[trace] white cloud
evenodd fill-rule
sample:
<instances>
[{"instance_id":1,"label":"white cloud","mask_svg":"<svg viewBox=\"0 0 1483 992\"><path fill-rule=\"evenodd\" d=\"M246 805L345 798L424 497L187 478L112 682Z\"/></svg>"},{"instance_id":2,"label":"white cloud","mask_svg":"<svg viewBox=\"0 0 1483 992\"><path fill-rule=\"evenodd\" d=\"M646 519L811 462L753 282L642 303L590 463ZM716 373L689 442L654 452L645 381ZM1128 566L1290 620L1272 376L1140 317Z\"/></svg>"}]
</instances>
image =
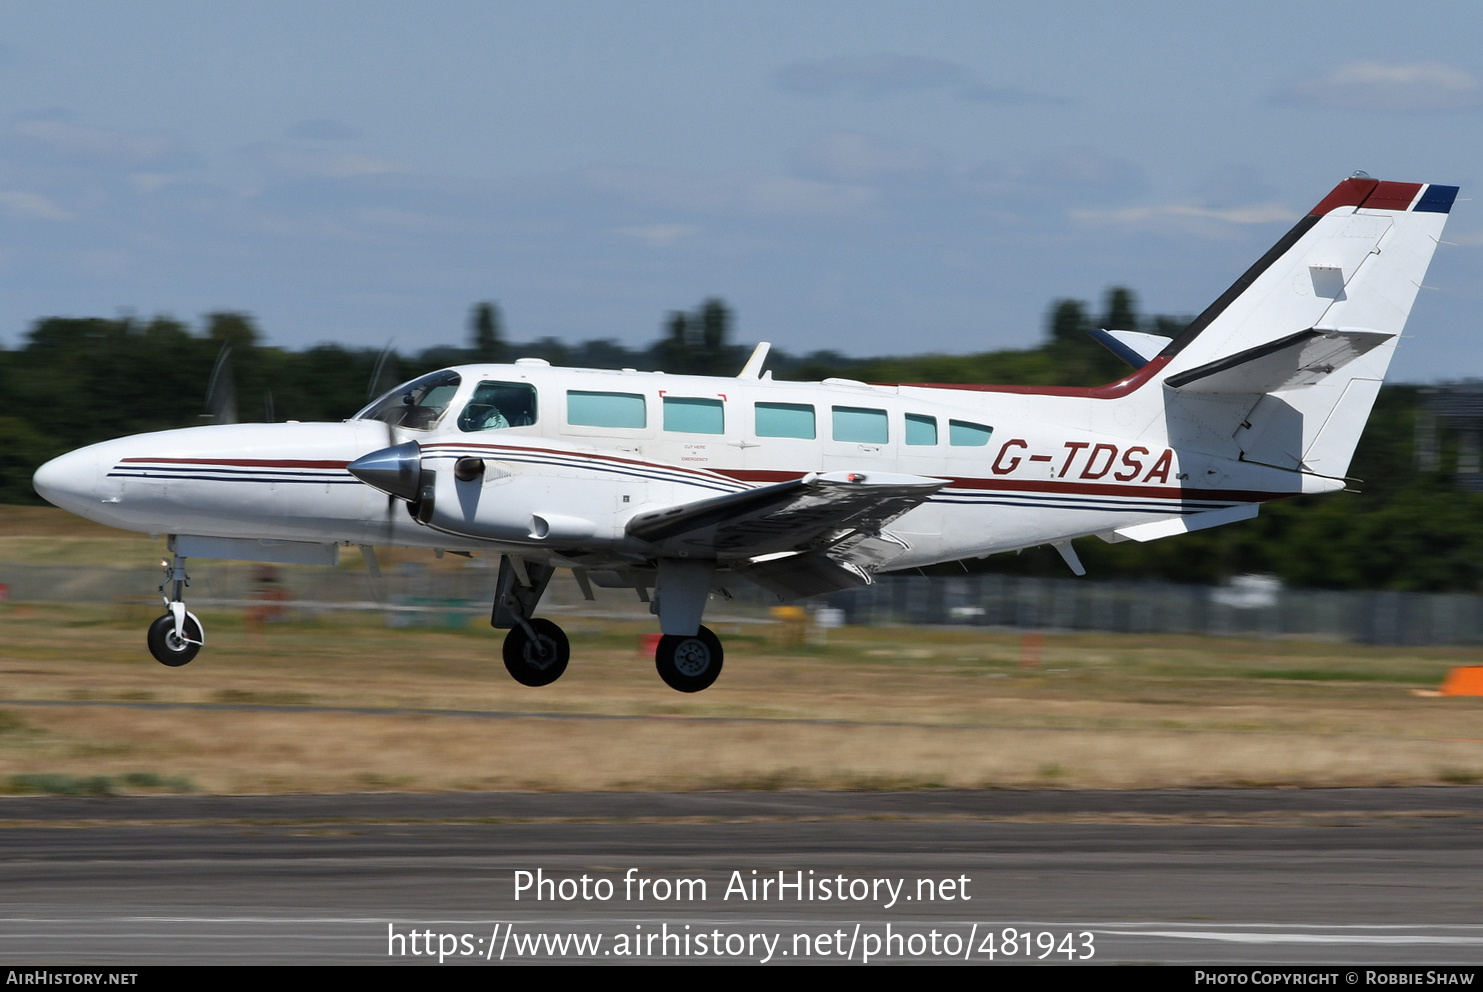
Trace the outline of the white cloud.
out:
<instances>
[{"instance_id":1,"label":"white cloud","mask_svg":"<svg viewBox=\"0 0 1483 992\"><path fill-rule=\"evenodd\" d=\"M674 223L657 223L653 224L615 228L615 233L635 238L648 244L653 247L665 247L680 239L699 233L701 229L693 225Z\"/></svg>"},{"instance_id":2,"label":"white cloud","mask_svg":"<svg viewBox=\"0 0 1483 992\"><path fill-rule=\"evenodd\" d=\"M1279 95L1280 102L1329 108L1394 113L1442 112L1473 109L1483 105L1483 86L1477 76L1441 63L1390 64L1372 61L1355 61L1339 67L1323 76L1295 82Z\"/></svg>"},{"instance_id":3,"label":"white cloud","mask_svg":"<svg viewBox=\"0 0 1483 992\"><path fill-rule=\"evenodd\" d=\"M1460 246L1483 246L1483 229L1465 232L1447 232L1444 243L1449 243Z\"/></svg>"},{"instance_id":4,"label":"white cloud","mask_svg":"<svg viewBox=\"0 0 1483 992\"><path fill-rule=\"evenodd\" d=\"M778 88L793 95L816 97L847 93L866 99L874 99L927 89L942 89L967 83L972 77L961 65L927 57L891 54L879 54L867 56L852 56L791 64L780 69L773 76Z\"/></svg>"},{"instance_id":5,"label":"white cloud","mask_svg":"<svg viewBox=\"0 0 1483 992\"><path fill-rule=\"evenodd\" d=\"M774 85L783 92L800 97L823 97L847 94L863 99L874 100L920 91L944 91L963 101L989 103L1059 103L1064 101L1011 87L997 87L982 82L966 67L956 63L922 56L884 53L864 56L848 56L789 64L773 73Z\"/></svg>"},{"instance_id":6,"label":"white cloud","mask_svg":"<svg viewBox=\"0 0 1483 992\"><path fill-rule=\"evenodd\" d=\"M285 130L284 135L290 138L317 141L341 141L354 139L360 136L359 131L339 121L328 119L310 119L297 122Z\"/></svg>"},{"instance_id":7,"label":"white cloud","mask_svg":"<svg viewBox=\"0 0 1483 992\"><path fill-rule=\"evenodd\" d=\"M597 191L613 193L635 204L666 209L716 213L808 214L847 214L857 212L874 198L873 192L862 186L782 176L729 175L705 177L646 170L603 168L588 170L584 174L587 185Z\"/></svg>"},{"instance_id":8,"label":"white cloud","mask_svg":"<svg viewBox=\"0 0 1483 992\"><path fill-rule=\"evenodd\" d=\"M249 156L271 172L282 173L292 177L305 177L339 179L396 173L404 170L395 162L353 152L339 152L279 144L260 144L247 149Z\"/></svg>"},{"instance_id":9,"label":"white cloud","mask_svg":"<svg viewBox=\"0 0 1483 992\"><path fill-rule=\"evenodd\" d=\"M1142 192L1146 184L1142 171L1127 160L1113 157L1088 147L1069 147L1054 150L1031 160L985 162L966 172L964 176L965 187L976 193L1006 202L1027 206L1032 203L1054 203L1098 201L1125 202Z\"/></svg>"},{"instance_id":10,"label":"white cloud","mask_svg":"<svg viewBox=\"0 0 1483 992\"><path fill-rule=\"evenodd\" d=\"M814 137L797 152L796 159L801 171L816 178L853 183L865 182L885 176L921 173L937 168L936 156L925 149L900 145L857 132L831 131Z\"/></svg>"},{"instance_id":11,"label":"white cloud","mask_svg":"<svg viewBox=\"0 0 1483 992\"><path fill-rule=\"evenodd\" d=\"M183 153L174 139L158 133L131 132L85 125L57 117L23 118L11 123L11 131L19 144L52 159L74 163L129 167L134 168L159 164L180 158Z\"/></svg>"},{"instance_id":12,"label":"white cloud","mask_svg":"<svg viewBox=\"0 0 1483 992\"><path fill-rule=\"evenodd\" d=\"M177 181L177 177L167 173L147 172L135 173L129 177L129 183L138 192L147 194L156 192L169 186Z\"/></svg>"},{"instance_id":13,"label":"white cloud","mask_svg":"<svg viewBox=\"0 0 1483 992\"><path fill-rule=\"evenodd\" d=\"M1159 231L1174 231L1218 236L1220 228L1229 225L1253 225L1293 221L1297 215L1294 211L1275 203L1264 203L1238 207L1213 208L1191 204L1172 204L1099 210L1081 209L1067 211L1067 216L1074 221L1086 224L1141 228Z\"/></svg>"},{"instance_id":14,"label":"white cloud","mask_svg":"<svg viewBox=\"0 0 1483 992\"><path fill-rule=\"evenodd\" d=\"M32 217L55 221L68 221L74 219L74 215L62 209L45 196L33 193L18 191L0 191L0 204L13 214L24 217Z\"/></svg>"}]
</instances>

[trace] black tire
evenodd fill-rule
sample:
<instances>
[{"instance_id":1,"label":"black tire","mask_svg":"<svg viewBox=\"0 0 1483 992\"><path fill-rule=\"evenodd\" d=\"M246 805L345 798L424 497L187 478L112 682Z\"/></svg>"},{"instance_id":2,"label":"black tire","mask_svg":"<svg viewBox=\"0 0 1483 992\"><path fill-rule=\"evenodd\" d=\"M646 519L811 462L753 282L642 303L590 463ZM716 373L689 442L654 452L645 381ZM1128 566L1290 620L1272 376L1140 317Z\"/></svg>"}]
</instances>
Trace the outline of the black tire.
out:
<instances>
[{"instance_id":1,"label":"black tire","mask_svg":"<svg viewBox=\"0 0 1483 992\"><path fill-rule=\"evenodd\" d=\"M560 627L549 619L537 618L528 622L537 637L533 642L520 625L511 629L504 640L502 652L505 666L510 675L520 684L533 687L548 685L560 678L566 669L570 655L569 641Z\"/></svg>"},{"instance_id":2,"label":"black tire","mask_svg":"<svg viewBox=\"0 0 1483 992\"><path fill-rule=\"evenodd\" d=\"M707 688L715 682L721 671L724 653L720 641L709 628L701 626L695 636L664 635L660 640L655 656L656 668L663 681L673 689L683 692L697 692Z\"/></svg>"},{"instance_id":3,"label":"black tire","mask_svg":"<svg viewBox=\"0 0 1483 992\"><path fill-rule=\"evenodd\" d=\"M149 628L147 639L150 652L157 661L169 667L181 667L193 660L201 646L198 642L202 639L201 627L193 618L186 616L183 621L182 631L189 640L183 641L176 636L173 615L167 614L156 619Z\"/></svg>"}]
</instances>

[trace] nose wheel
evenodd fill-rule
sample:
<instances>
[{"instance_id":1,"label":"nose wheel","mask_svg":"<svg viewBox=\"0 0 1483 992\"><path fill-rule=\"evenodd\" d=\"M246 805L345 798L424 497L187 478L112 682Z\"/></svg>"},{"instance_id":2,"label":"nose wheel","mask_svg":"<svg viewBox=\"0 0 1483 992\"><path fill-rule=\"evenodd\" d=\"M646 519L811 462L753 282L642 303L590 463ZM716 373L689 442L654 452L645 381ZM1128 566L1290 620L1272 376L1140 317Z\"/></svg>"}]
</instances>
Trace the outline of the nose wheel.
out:
<instances>
[{"instance_id":1,"label":"nose wheel","mask_svg":"<svg viewBox=\"0 0 1483 992\"><path fill-rule=\"evenodd\" d=\"M663 681L672 688L682 692L697 692L708 688L720 674L723 661L723 649L717 636L707 627L700 626L695 635L664 635L660 640L655 656L656 668Z\"/></svg>"},{"instance_id":2,"label":"nose wheel","mask_svg":"<svg viewBox=\"0 0 1483 992\"><path fill-rule=\"evenodd\" d=\"M204 634L199 620L184 607L183 592L190 582L185 567L185 559L177 554L162 562L164 577L160 591L167 612L152 623L146 635L150 653L161 663L169 667L181 667L193 660L204 642Z\"/></svg>"},{"instance_id":3,"label":"nose wheel","mask_svg":"<svg viewBox=\"0 0 1483 992\"><path fill-rule=\"evenodd\" d=\"M503 660L509 674L520 684L535 687L547 685L557 680L565 672L570 656L569 641L560 627L552 621L542 618L535 618L520 623L510 629L503 643Z\"/></svg>"},{"instance_id":4,"label":"nose wheel","mask_svg":"<svg viewBox=\"0 0 1483 992\"><path fill-rule=\"evenodd\" d=\"M159 662L169 667L181 667L192 661L199 651L203 638L201 627L194 617L187 616L183 619L181 632L177 634L175 617L169 613L156 619L149 628L147 638L150 652Z\"/></svg>"}]
</instances>

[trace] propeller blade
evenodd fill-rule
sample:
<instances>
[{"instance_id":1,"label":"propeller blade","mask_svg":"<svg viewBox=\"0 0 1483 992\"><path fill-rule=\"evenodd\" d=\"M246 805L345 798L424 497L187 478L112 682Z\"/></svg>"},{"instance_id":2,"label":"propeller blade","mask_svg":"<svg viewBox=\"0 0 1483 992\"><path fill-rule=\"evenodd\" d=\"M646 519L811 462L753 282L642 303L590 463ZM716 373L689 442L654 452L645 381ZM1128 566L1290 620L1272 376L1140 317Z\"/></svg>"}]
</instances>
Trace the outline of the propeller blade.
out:
<instances>
[{"instance_id":1,"label":"propeller blade","mask_svg":"<svg viewBox=\"0 0 1483 992\"><path fill-rule=\"evenodd\" d=\"M236 392L231 357L231 344L226 342L220 350L209 381L206 397L206 408L213 424L238 424Z\"/></svg>"}]
</instances>

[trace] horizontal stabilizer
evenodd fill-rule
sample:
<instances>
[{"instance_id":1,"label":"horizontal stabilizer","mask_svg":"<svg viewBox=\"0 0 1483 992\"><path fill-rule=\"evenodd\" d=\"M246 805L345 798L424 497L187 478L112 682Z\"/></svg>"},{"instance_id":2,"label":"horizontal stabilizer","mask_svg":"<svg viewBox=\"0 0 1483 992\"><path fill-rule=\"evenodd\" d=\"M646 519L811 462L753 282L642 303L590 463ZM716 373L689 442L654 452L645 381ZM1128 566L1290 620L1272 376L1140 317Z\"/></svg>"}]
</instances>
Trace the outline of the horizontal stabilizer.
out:
<instances>
[{"instance_id":1,"label":"horizontal stabilizer","mask_svg":"<svg viewBox=\"0 0 1483 992\"><path fill-rule=\"evenodd\" d=\"M1258 515L1259 504L1251 503L1145 523L1117 529L1109 535L1100 535L1111 544L1125 540L1144 542L1159 539L1253 518Z\"/></svg>"},{"instance_id":2,"label":"horizontal stabilizer","mask_svg":"<svg viewBox=\"0 0 1483 992\"><path fill-rule=\"evenodd\" d=\"M1314 384L1393 337L1387 333L1351 328L1330 329L1310 328L1169 377L1165 382L1168 387L1191 394L1260 395L1280 390Z\"/></svg>"},{"instance_id":3,"label":"horizontal stabilizer","mask_svg":"<svg viewBox=\"0 0 1483 992\"><path fill-rule=\"evenodd\" d=\"M1091 329L1087 332L1093 339L1135 369L1140 369L1151 361L1171 343L1171 338L1159 335L1133 331L1097 329Z\"/></svg>"},{"instance_id":4,"label":"horizontal stabilizer","mask_svg":"<svg viewBox=\"0 0 1483 992\"><path fill-rule=\"evenodd\" d=\"M626 526L628 536L659 545L662 549L732 559L805 549L825 535L840 539L858 532L873 533L919 504L949 483L945 480L884 473L833 473L822 474L636 515Z\"/></svg>"}]
</instances>

